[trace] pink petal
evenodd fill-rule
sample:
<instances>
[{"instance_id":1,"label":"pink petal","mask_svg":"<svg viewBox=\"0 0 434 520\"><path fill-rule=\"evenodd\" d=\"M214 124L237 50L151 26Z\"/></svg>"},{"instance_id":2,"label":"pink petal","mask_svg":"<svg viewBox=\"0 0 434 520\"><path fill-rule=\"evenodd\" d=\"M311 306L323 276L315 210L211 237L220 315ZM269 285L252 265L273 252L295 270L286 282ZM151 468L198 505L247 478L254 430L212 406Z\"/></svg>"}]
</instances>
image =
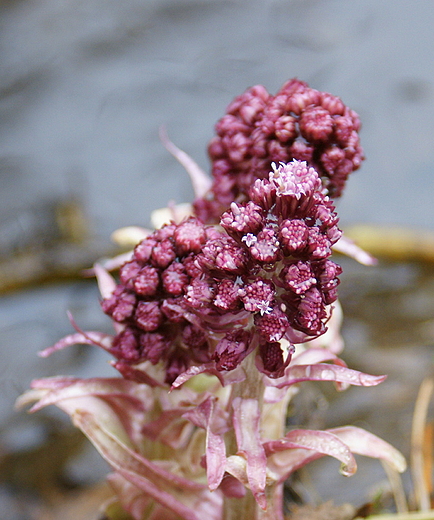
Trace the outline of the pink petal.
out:
<instances>
[{"instance_id":1,"label":"pink petal","mask_svg":"<svg viewBox=\"0 0 434 520\"><path fill-rule=\"evenodd\" d=\"M196 198L202 198L211 187L212 183L211 179L188 154L181 150L169 140L164 126L160 126L160 139L165 147L182 165L186 170L189 175Z\"/></svg>"},{"instance_id":2,"label":"pink petal","mask_svg":"<svg viewBox=\"0 0 434 520\"><path fill-rule=\"evenodd\" d=\"M341 366L321 363L312 365L298 365L290 366L287 370L283 378L280 379L275 386L281 388L295 384L304 381L334 381L340 384L347 384L359 386L376 386L385 380L387 376L383 375L377 376L367 374Z\"/></svg>"},{"instance_id":3,"label":"pink petal","mask_svg":"<svg viewBox=\"0 0 434 520\"><path fill-rule=\"evenodd\" d=\"M226 450L223 436L215 434L207 427L206 450L207 478L210 491L215 491L221 483L225 471L226 457Z\"/></svg>"},{"instance_id":4,"label":"pink petal","mask_svg":"<svg viewBox=\"0 0 434 520\"><path fill-rule=\"evenodd\" d=\"M195 425L206 430L206 465L209 490L213 491L217 489L223 479L226 463L226 451L223 434L216 431L216 427L220 426L216 422L216 398L210 396L198 406L183 415Z\"/></svg>"},{"instance_id":5,"label":"pink petal","mask_svg":"<svg viewBox=\"0 0 434 520\"><path fill-rule=\"evenodd\" d=\"M143 492L142 490L135 486L118 473L115 472L110 474L106 477L109 483L123 507L135 520L142 520L144 513L152 507L153 501L151 497ZM176 517L172 519L168 516L171 514L167 510L163 510L167 516L168 520L177 520Z\"/></svg>"},{"instance_id":6,"label":"pink petal","mask_svg":"<svg viewBox=\"0 0 434 520\"><path fill-rule=\"evenodd\" d=\"M328 430L342 440L350 449L354 453L384 460L390 464L396 471L401 472L405 471L406 467L406 463L405 459L401 453L388 443L375 435L360 428L352 426L344 426L346 427L335 428Z\"/></svg>"},{"instance_id":7,"label":"pink petal","mask_svg":"<svg viewBox=\"0 0 434 520\"><path fill-rule=\"evenodd\" d=\"M118 269L125 263L131 260L134 251L129 251L108 259L103 260L96 264L92 268L86 269L81 273L86 277L91 277L96 275L96 267L97 265L101 268L107 271L112 271ZM149 232L144 233L145 236L152 233L152 231L144 230Z\"/></svg>"},{"instance_id":8,"label":"pink petal","mask_svg":"<svg viewBox=\"0 0 434 520\"><path fill-rule=\"evenodd\" d=\"M118 469L117 473L133 484L160 504L185 520L202 520L196 513L194 509L185 505L162 487L156 485L145 477L143 475L123 469Z\"/></svg>"},{"instance_id":9,"label":"pink petal","mask_svg":"<svg viewBox=\"0 0 434 520\"><path fill-rule=\"evenodd\" d=\"M336 364L343 366L347 366L342 360L338 358L336 354L327 349L323 348L310 347L300 353L292 357L291 366L298 365L307 365L325 362L326 361L332 361Z\"/></svg>"},{"instance_id":10,"label":"pink petal","mask_svg":"<svg viewBox=\"0 0 434 520\"><path fill-rule=\"evenodd\" d=\"M126 363L121 361L117 361L115 362L111 362L111 364L115 369L119 371L122 376L127 380L135 382L135 383L144 384L154 388L157 387L163 387L164 385L149 375L143 370L137 369Z\"/></svg>"},{"instance_id":11,"label":"pink petal","mask_svg":"<svg viewBox=\"0 0 434 520\"><path fill-rule=\"evenodd\" d=\"M107 351L110 351L113 339L113 336L99 332L89 331L91 332L78 332L67 336L58 341L56 344L39 352L39 356L43 357L47 357L57 351L62 350L72 345L85 344L97 346Z\"/></svg>"},{"instance_id":12,"label":"pink petal","mask_svg":"<svg viewBox=\"0 0 434 520\"><path fill-rule=\"evenodd\" d=\"M285 437L275 441L271 441L264 443L264 448L267 456L273 456L273 463L276 467L272 469L281 475L281 480L297 469L303 466L309 462L325 455L331 456L341 461L341 471L343 475L349 476L355 473L357 469L356 462L349 447L336 435L328 431L304 430L294 430L287 433Z\"/></svg>"},{"instance_id":13,"label":"pink petal","mask_svg":"<svg viewBox=\"0 0 434 520\"><path fill-rule=\"evenodd\" d=\"M350 257L354 259L361 264L369 266L377 264L377 260L371 255L358 246L354 241L343 235L338 242L333 245L332 249L338 252Z\"/></svg>"},{"instance_id":14,"label":"pink petal","mask_svg":"<svg viewBox=\"0 0 434 520\"><path fill-rule=\"evenodd\" d=\"M175 449L182 449L186 444L192 433L193 426L186 420L182 417L185 412L185 407L163 411L156 420L146 423L141 429L141 431L145 436L154 441L158 441Z\"/></svg>"},{"instance_id":15,"label":"pink petal","mask_svg":"<svg viewBox=\"0 0 434 520\"><path fill-rule=\"evenodd\" d=\"M115 279L109 274L107 270L100 265L97 262L94 266L93 270L96 277L100 293L102 298L106 299L111 297L117 285Z\"/></svg>"},{"instance_id":16,"label":"pink petal","mask_svg":"<svg viewBox=\"0 0 434 520\"><path fill-rule=\"evenodd\" d=\"M31 383L31 388L33 389L56 390L61 389L74 383L80 379L70 376L53 376L51 377L33 380Z\"/></svg>"},{"instance_id":17,"label":"pink petal","mask_svg":"<svg viewBox=\"0 0 434 520\"><path fill-rule=\"evenodd\" d=\"M153 403L152 391L144 385L137 385L131 382L118 378L95 378L87 380L60 377L37 380L32 383L33 389L30 393L25 394L19 404L26 404L37 401L29 412L33 412L53 403L73 417L77 410L84 410L100 418L101 421L110 422L110 428L114 431L126 442L138 442L143 439L139 429L144 420L145 407Z\"/></svg>"},{"instance_id":18,"label":"pink petal","mask_svg":"<svg viewBox=\"0 0 434 520\"><path fill-rule=\"evenodd\" d=\"M50 391L34 405L31 410L33 412L50 405L57 404L66 399L71 399L80 398L88 396L98 396L102 398L111 398L115 397L123 400L125 407L128 402L139 410L143 410L144 404L141 398L136 396L138 388L134 383L120 378L92 378L84 380L76 378L64 377L54 377L32 381L32 388L39 389L46 389Z\"/></svg>"},{"instance_id":19,"label":"pink petal","mask_svg":"<svg viewBox=\"0 0 434 520\"><path fill-rule=\"evenodd\" d=\"M214 363L208 363L196 366L194 365L178 376L172 384L171 390L178 388L193 377L200 374L204 373L208 373L217 376L223 386L224 384L224 380L221 372L217 371Z\"/></svg>"},{"instance_id":20,"label":"pink petal","mask_svg":"<svg viewBox=\"0 0 434 520\"><path fill-rule=\"evenodd\" d=\"M244 455L247 463L246 471L250 488L259 506L264 510L268 507L265 494L266 479L267 461L264 449L262 445L259 431L261 415L257 399L243 399L237 396L233 401L233 421L238 447L238 452Z\"/></svg>"}]
</instances>

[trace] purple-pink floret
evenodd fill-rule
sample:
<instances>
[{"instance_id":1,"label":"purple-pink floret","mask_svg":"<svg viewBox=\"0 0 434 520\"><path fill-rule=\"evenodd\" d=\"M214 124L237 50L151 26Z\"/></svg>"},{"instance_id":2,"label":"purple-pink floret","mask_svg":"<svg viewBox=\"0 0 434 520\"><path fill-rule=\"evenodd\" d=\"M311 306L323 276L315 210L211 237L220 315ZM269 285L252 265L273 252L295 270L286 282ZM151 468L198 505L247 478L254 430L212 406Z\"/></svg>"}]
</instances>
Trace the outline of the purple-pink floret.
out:
<instances>
[{"instance_id":1,"label":"purple-pink floret","mask_svg":"<svg viewBox=\"0 0 434 520\"><path fill-rule=\"evenodd\" d=\"M285 83L276 95L272 96L261 86L252 87L234 100L228 107L225 115L216 124L216 135L209 144L208 150L212 165L213 184L208 195L195 201L195 213L205 222L214 222L233 201L241 202L246 200L250 188L255 180L267 177L271 163L289 162L293 159L305 161L317 171L331 197L340 196L350 173L359 168L364 157L358 134L360 127L359 117L354 111L345 106L339 98L310 88L305 82L293 79Z\"/></svg>"},{"instance_id":2,"label":"purple-pink floret","mask_svg":"<svg viewBox=\"0 0 434 520\"><path fill-rule=\"evenodd\" d=\"M249 347L251 343L251 333L244 330L237 330L233 332L229 332L219 341L213 354L213 358L216 363L217 370L223 371L229 371L235 369L240 363L249 353Z\"/></svg>"}]
</instances>

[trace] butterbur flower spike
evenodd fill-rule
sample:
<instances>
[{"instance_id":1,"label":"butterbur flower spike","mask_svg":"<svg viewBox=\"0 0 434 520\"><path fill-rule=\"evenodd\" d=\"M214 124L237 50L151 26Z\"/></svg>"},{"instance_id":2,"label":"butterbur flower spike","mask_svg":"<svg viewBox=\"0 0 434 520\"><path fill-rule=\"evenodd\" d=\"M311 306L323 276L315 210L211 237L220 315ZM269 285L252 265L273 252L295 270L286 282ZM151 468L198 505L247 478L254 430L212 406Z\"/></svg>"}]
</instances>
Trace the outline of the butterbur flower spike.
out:
<instances>
[{"instance_id":1,"label":"butterbur flower spike","mask_svg":"<svg viewBox=\"0 0 434 520\"><path fill-rule=\"evenodd\" d=\"M225 332L229 323L250 335L251 341L256 340L261 361L258 366L271 377L280 377L289 360L276 342L285 339L291 343L300 343L323 334L331 312L331 306L336 299L341 268L329 259L332 246L341 236L334 207L323 192L320 178L315 170L302 161L293 161L288 164L274 165L268 179L256 180L250 192L251 201L244 203L232 203L229 210L222 215L220 223L227 234L216 234L205 243L195 262L200 270L200 281L195 280L187 292L185 304L199 322L211 324L216 334L226 334L222 341L231 344L233 331ZM223 348L220 343L212 355L219 369L235 368L253 348ZM235 351L239 352L238 358L234 357Z\"/></svg>"},{"instance_id":2,"label":"butterbur flower spike","mask_svg":"<svg viewBox=\"0 0 434 520\"><path fill-rule=\"evenodd\" d=\"M194 215L185 214L185 207L172 206L164 215L165 223L152 231L136 228L122 231L118 237L140 237L131 254L93 266L102 297L101 308L112 320L114 334L81 330L70 315L75 332L40 353L44 357L78 343L95 346L111 354L119 377L79 379L68 376L34 380L31 389L19 399L19 405L33 404L32 411L54 404L70 415L75 425L83 431L114 470L108 478L120 505L136 520L283 520L283 484L289 475L312 460L327 455L340 460L342 475L351 476L356 470L355 453L382 459L400 472L406 468L403 456L386 442L361 429L349 426L322 431L286 428L287 408L296 387L302 392L304 381L330 381L341 391L350 385L376 386L386 378L349 369L339 355L343 346L339 330L342 314L336 295L342 268L331 259L333 246L369 264L370 258L342 237L332 197L340 196L349 173L358 168L363 157L357 134L360 125L356 114L335 97L312 89L299 80L291 80L273 97L261 86L253 87L234 100L216 127L217 135L208 147L212 163L212 181L188 156L161 134L165 147L188 169L195 187ZM118 280L107 271L119 267Z\"/></svg>"},{"instance_id":3,"label":"butterbur flower spike","mask_svg":"<svg viewBox=\"0 0 434 520\"><path fill-rule=\"evenodd\" d=\"M284 338L293 343L300 343L324 333L339 282L340 267L330 260L331 247L340 237L335 209L322 190L322 184L316 171L304 162L294 161L288 164L274 165L268 179L257 180L251 191L252 200L244 204L234 202L221 219L222 231L212 226L204 226L199 220L192 217L178 224L169 224L149 235L136 246L131 260L120 268L120 282L102 302L102 309L113 319L118 331L111 350L123 367L149 361L153 364L164 363L166 367L166 382L170 383L190 367L202 363L208 363L212 370L226 371L235 369L248 354L255 351L261 358L261 370L273 377L279 377L289 360L277 343ZM105 280L105 274L100 269L99 280Z\"/></svg>"}]
</instances>

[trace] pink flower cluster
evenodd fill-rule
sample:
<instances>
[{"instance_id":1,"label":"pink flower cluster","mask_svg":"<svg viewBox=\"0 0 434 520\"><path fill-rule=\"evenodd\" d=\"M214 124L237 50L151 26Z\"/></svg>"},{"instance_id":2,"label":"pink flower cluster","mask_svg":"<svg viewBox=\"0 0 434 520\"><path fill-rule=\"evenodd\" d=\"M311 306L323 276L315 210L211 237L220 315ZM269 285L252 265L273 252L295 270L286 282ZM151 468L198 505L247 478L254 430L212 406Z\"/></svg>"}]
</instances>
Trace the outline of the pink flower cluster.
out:
<instances>
[{"instance_id":1,"label":"pink flower cluster","mask_svg":"<svg viewBox=\"0 0 434 520\"><path fill-rule=\"evenodd\" d=\"M334 312L341 268L330 259L333 245L343 242L331 196L340 196L348 174L359 167L363 154L358 141L359 119L337 98L317 91L297 80L289 80L273 98L262 86L253 87L235 100L217 126L217 136L208 146L213 168L213 184L191 159L166 140L167 147L187 166L197 190L196 215L160 227L137 244L128 261L121 265L117 283L101 265L95 268L102 296L102 310L112 318L115 335L82 330L71 320L77 331L42 352L43 357L75 344L97 345L117 358L112 364L123 377L79 379L61 376L32 381L32 389L19 399L21 404L35 403L32 412L54 403L66 412L95 445L115 471L107 477L121 505L136 520L283 520L283 483L291 473L316 458L329 454L341 461L341 472L348 476L357 471L353 452L382 459L399 471L406 469L403 456L387 443L360 428L346 427L323 431L301 429L285 431L287 407L293 393L287 390L302 381L333 381L339 390L351 385L374 386L386 379L349 369L337 355L340 351L339 316ZM357 247L345 244L341 248L362 259L366 257Z\"/></svg>"},{"instance_id":2,"label":"pink flower cluster","mask_svg":"<svg viewBox=\"0 0 434 520\"><path fill-rule=\"evenodd\" d=\"M171 383L191 366L214 362L211 366L218 371L232 371L251 352L257 349L259 368L270 376L279 377L292 357L281 350L280 342L283 338L294 344L324 334L329 316L328 306L335 301L340 267L329 259L331 247L341 236L334 207L322 190L321 181L316 171L304 162L294 161L288 164L274 165L268 179L257 180L250 191L250 201L242 204L234 202L221 219L222 231L191 218L179 224L170 224L156 231L136 246L132 259L120 268L120 282L110 297L102 301L103 310L122 326L113 343L111 351L118 359L117 369L122 370L126 364L135 365L144 361L165 362L166 383Z\"/></svg>"},{"instance_id":3,"label":"pink flower cluster","mask_svg":"<svg viewBox=\"0 0 434 520\"><path fill-rule=\"evenodd\" d=\"M208 231L197 219L191 218L178 225L173 224L164 226L142 241L135 248L132 259L124 264L120 269L120 281L111 296L102 301L102 308L116 322L123 325L114 340L111 351L118 359L117 368L122 372L126 364L135 365L147 359L154 364L164 360L166 373L166 382L170 383L193 363L202 363L210 360L208 338L203 328L199 327L186 316L184 301L187 289L195 278L202 274L195 262L195 258L214 231L210 227Z\"/></svg>"},{"instance_id":4,"label":"pink flower cluster","mask_svg":"<svg viewBox=\"0 0 434 520\"><path fill-rule=\"evenodd\" d=\"M364 157L358 134L360 123L358 115L350 109L337 97L311 88L304 82L294 79L285 83L275 96L270 95L262 85L254 86L238 97L228 106L226 113L216 125L216 136L211 141L208 149L212 164L213 184L208 194L194 201L196 213L203 221L214 221L232 201L244 201L255 179L267 177L271 162L288 162L294 159L306 161L317 170L330 195L334 197L340 196L350 173L359 168Z\"/></svg>"}]
</instances>

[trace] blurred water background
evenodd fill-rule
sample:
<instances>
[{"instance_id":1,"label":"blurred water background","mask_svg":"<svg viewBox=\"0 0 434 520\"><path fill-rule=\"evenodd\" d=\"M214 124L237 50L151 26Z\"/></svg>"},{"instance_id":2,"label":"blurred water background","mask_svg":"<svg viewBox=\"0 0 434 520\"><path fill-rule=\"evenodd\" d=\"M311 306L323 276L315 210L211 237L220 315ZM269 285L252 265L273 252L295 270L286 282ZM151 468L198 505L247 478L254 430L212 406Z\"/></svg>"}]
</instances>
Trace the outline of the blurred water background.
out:
<instances>
[{"instance_id":1,"label":"blurred water background","mask_svg":"<svg viewBox=\"0 0 434 520\"><path fill-rule=\"evenodd\" d=\"M208 171L206 146L213 134L213 126L234 96L255 84L264 84L272 94L288 79L296 76L318 89L337 95L360 115L363 125L361 136L367 160L351 178L338 208L343 229L359 223L434 231L434 153L434 8L430 0L354 0L85 0L1 0L0 13L0 285L4 292L0 301L0 450L5 454L37 446L46 433L46 424L12 410L14 399L27 388L32 378L63 373L83 376L112 374L106 355L89 349L71 350L41 361L35 353L72 330L65 313L69 308L83 329L109 330L109 322L100 312L95 284L70 278L74 271L111 252L110 233L124 225L149 225L149 213L171 199L180 202L191 201L193 194L185 172L165 150L157 137L159 126L164 123L171 139ZM382 265L368 275L367 268L349 267L347 278L343 274L343 297L350 315L346 329L349 357L359 363L358 368L392 372L384 391L357 389L360 401L348 400L330 420L360 423L387 437L391 430L405 436L418 383L430 371L434 312L431 270L410 265ZM13 497L23 476L4 469L0 479L8 485L0 488L0 517L16 520L30 518L28 510ZM89 450L68 469L81 480L96 480L107 470ZM389 347L405 345L400 358L380 353L373 365L368 364L375 340ZM29 287L28 283L51 277L63 280ZM367 494L359 489L357 496L349 490L347 499L363 501ZM382 325L389 314L395 320L390 327ZM393 400L396 415L386 421ZM384 421L377 427L372 415ZM368 468L365 483L372 479ZM371 411L373 400L380 407ZM323 499L331 493L326 487Z\"/></svg>"}]
</instances>

